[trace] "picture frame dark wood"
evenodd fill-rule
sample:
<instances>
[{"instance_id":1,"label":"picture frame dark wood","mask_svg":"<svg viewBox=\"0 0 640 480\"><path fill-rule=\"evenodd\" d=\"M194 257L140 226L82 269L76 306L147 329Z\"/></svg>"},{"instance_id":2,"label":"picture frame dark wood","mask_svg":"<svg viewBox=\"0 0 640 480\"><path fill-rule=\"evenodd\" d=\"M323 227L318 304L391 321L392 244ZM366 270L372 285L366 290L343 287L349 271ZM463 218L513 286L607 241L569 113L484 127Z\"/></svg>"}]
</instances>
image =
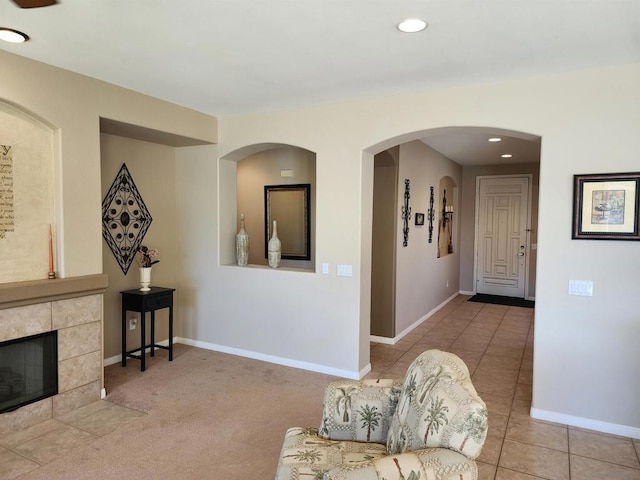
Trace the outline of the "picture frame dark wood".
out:
<instances>
[{"instance_id":1,"label":"picture frame dark wood","mask_svg":"<svg viewBox=\"0 0 640 480\"><path fill-rule=\"evenodd\" d=\"M415 216L415 225L418 226L423 226L424 224L425 214L423 213L416 213Z\"/></svg>"},{"instance_id":2,"label":"picture frame dark wood","mask_svg":"<svg viewBox=\"0 0 640 480\"><path fill-rule=\"evenodd\" d=\"M640 172L635 173L589 174L574 175L574 185L572 239L609 240L629 240L636 241L640 240L639 224L640 220Z\"/></svg>"}]
</instances>

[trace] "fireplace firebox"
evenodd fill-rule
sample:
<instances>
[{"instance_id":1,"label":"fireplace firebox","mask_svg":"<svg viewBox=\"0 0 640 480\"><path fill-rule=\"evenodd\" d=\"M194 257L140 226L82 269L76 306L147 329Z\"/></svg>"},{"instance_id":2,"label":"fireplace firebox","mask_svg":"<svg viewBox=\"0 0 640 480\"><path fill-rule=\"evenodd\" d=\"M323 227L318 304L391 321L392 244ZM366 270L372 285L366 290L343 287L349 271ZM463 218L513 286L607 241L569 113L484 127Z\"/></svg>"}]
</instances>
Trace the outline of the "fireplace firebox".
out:
<instances>
[{"instance_id":1,"label":"fireplace firebox","mask_svg":"<svg viewBox=\"0 0 640 480\"><path fill-rule=\"evenodd\" d=\"M41 334L0 342L0 413L13 411L23 406L57 394L58 390L58 353L57 330Z\"/></svg>"}]
</instances>

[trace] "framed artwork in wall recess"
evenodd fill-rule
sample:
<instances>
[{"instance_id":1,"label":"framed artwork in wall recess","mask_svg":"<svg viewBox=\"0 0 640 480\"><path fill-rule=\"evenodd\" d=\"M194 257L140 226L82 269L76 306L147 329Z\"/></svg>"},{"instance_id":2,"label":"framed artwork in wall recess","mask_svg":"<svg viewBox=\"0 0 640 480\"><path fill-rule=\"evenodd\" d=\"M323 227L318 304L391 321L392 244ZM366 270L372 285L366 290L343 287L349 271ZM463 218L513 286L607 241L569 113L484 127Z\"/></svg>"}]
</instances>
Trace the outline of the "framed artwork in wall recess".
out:
<instances>
[{"instance_id":1,"label":"framed artwork in wall recess","mask_svg":"<svg viewBox=\"0 0 640 480\"><path fill-rule=\"evenodd\" d=\"M574 175L573 225L572 232L572 239L612 240L640 240L639 224L640 196L640 173L618 173L616 174L596 174Z\"/></svg>"},{"instance_id":2,"label":"framed artwork in wall recess","mask_svg":"<svg viewBox=\"0 0 640 480\"><path fill-rule=\"evenodd\" d=\"M415 216L415 225L418 226L423 226L424 224L424 213L416 213Z\"/></svg>"}]
</instances>

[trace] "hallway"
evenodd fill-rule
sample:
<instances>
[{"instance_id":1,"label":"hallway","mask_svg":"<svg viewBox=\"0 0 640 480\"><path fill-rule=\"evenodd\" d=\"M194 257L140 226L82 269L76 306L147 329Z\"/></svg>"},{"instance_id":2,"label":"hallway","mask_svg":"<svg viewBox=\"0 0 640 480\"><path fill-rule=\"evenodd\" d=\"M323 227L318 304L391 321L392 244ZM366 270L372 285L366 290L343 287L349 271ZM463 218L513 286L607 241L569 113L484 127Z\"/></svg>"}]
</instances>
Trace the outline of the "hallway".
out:
<instances>
[{"instance_id":1,"label":"hallway","mask_svg":"<svg viewBox=\"0 0 640 480\"><path fill-rule=\"evenodd\" d=\"M599 479L640 480L640 441L543 421L536 421L529 416L532 389L534 309L467 302L468 295L460 295L394 345L371 343L372 370L366 378L402 378L409 364L424 350L435 348L452 352L463 358L469 369L475 388L486 403L489 411L489 432L482 454L478 460L479 480L594 480Z\"/></svg>"}]
</instances>

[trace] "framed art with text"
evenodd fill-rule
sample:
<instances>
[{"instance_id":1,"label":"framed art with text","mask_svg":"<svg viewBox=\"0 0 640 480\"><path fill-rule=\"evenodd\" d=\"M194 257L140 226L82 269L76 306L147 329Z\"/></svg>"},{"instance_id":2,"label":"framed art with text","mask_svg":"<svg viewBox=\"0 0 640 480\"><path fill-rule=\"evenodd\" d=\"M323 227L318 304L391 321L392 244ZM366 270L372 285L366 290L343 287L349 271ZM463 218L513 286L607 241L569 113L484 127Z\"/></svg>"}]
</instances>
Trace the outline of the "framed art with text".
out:
<instances>
[{"instance_id":1,"label":"framed art with text","mask_svg":"<svg viewBox=\"0 0 640 480\"><path fill-rule=\"evenodd\" d=\"M640 236L638 226L639 222L640 192L640 173L620 173L616 174L596 174L574 175L574 195L572 239L613 240L640 240Z\"/></svg>"}]
</instances>

